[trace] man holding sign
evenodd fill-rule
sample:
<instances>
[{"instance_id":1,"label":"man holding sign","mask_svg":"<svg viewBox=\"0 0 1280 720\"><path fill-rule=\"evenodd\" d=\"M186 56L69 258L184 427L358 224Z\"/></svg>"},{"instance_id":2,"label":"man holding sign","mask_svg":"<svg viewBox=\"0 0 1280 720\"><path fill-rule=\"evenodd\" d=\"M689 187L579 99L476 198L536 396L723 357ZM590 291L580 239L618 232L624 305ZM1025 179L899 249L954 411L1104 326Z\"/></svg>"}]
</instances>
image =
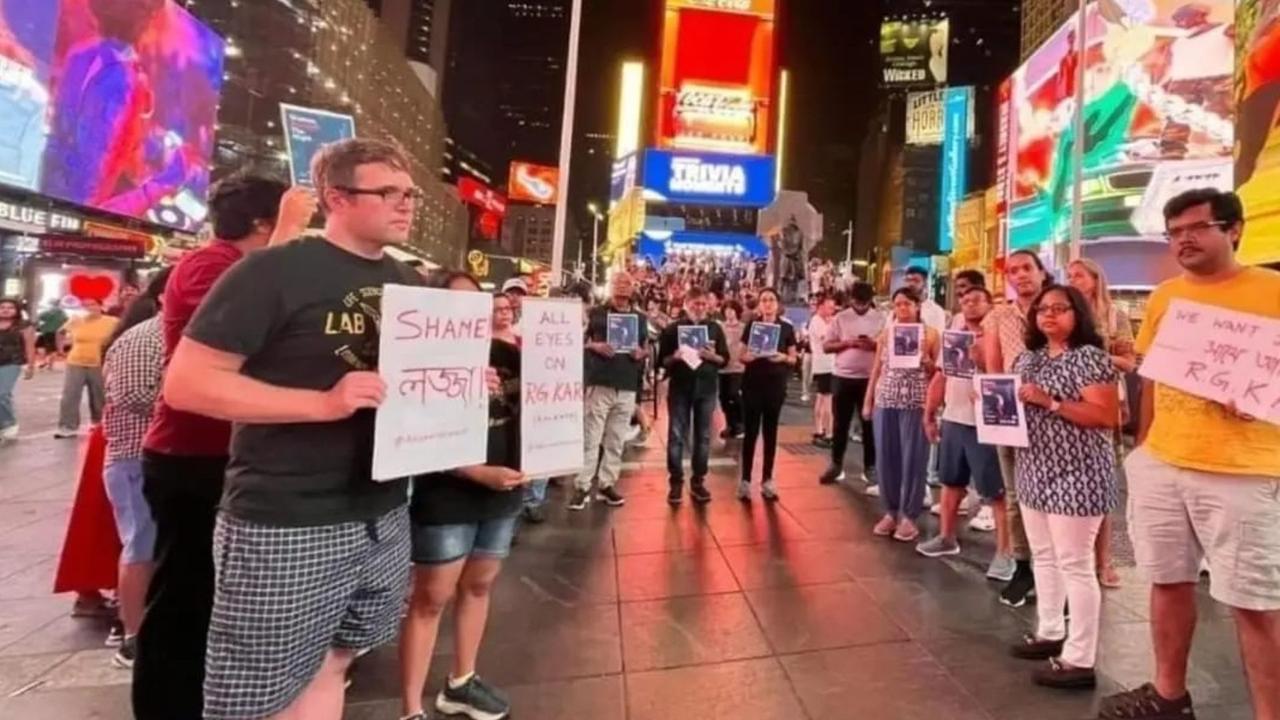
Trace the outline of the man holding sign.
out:
<instances>
[{"instance_id":1,"label":"man holding sign","mask_svg":"<svg viewBox=\"0 0 1280 720\"><path fill-rule=\"evenodd\" d=\"M726 364L729 354L727 341L720 324L707 321L708 302L706 293L696 286L689 289L685 297L685 317L669 325L660 336L658 362L667 369L670 378L668 395L669 425L667 461L670 487L667 501L672 505L681 504L683 484L683 457L686 440L692 428L692 475L689 494L695 503L704 504L712 499L705 485L710 453L711 421L717 401L719 369Z\"/></svg>"},{"instance_id":2,"label":"man holding sign","mask_svg":"<svg viewBox=\"0 0 1280 720\"><path fill-rule=\"evenodd\" d=\"M208 640L203 717L215 720L268 717L338 717L342 712L344 675L355 653L387 642L396 636L409 573L410 539L406 481L374 483L371 471L375 412L387 390L377 371L383 285L418 283L415 272L384 254L384 246L406 241L421 190L414 186L403 150L382 141L350 140L326 147L312 163L318 196L327 214L325 235L254 253L226 272L203 303L174 354L163 392L173 408L235 423L225 490L215 532L216 587Z\"/></svg>"},{"instance_id":3,"label":"man holding sign","mask_svg":"<svg viewBox=\"0 0 1280 720\"><path fill-rule=\"evenodd\" d=\"M1241 413L1232 401L1224 405L1150 378L1170 378L1154 359L1160 347L1186 340L1184 334L1169 338L1163 327L1180 322L1168 309L1175 300L1189 301L1270 321L1280 320L1280 274L1266 269L1242 267L1234 257L1244 228L1242 204L1234 194L1209 189L1188 191L1165 205L1166 237L1184 274L1159 286L1149 300L1146 318L1136 343L1138 353L1146 357L1137 448L1125 462L1130 494L1130 530L1139 567L1152 577L1151 619L1156 659L1155 682L1104 700L1100 718L1129 720L1193 716L1185 677L1197 616L1195 592L1202 558L1208 562L1212 597L1232 608L1256 718L1280 718L1280 507L1280 426ZM1207 351L1202 358L1211 366L1225 360ZM1229 341L1231 327L1211 330ZM1251 370L1260 382L1268 372L1260 366Z\"/></svg>"}]
</instances>

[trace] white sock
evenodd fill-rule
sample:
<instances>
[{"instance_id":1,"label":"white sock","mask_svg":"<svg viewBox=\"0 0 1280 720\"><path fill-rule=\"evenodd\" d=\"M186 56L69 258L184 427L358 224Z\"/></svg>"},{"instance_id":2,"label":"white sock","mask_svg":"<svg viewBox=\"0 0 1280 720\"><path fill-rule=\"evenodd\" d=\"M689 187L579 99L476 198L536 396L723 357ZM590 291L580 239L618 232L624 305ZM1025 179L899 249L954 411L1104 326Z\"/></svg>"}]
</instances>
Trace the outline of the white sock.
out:
<instances>
[{"instance_id":1,"label":"white sock","mask_svg":"<svg viewBox=\"0 0 1280 720\"><path fill-rule=\"evenodd\" d=\"M454 678L450 676L447 681L450 689L457 689L462 687L468 683L475 675L474 671L461 678Z\"/></svg>"}]
</instances>

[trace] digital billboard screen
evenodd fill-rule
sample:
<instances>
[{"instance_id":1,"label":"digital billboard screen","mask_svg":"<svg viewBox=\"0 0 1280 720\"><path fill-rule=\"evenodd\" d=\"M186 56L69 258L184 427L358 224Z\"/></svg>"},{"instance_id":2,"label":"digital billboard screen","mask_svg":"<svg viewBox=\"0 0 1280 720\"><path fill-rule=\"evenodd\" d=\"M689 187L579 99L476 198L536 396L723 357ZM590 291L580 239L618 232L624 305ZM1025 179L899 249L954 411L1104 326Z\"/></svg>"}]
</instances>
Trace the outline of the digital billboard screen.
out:
<instances>
[{"instance_id":1,"label":"digital billboard screen","mask_svg":"<svg viewBox=\"0 0 1280 720\"><path fill-rule=\"evenodd\" d=\"M893 88L938 86L947 84L950 40L950 24L948 18L918 18L905 20L887 20L881 24L880 47L883 86Z\"/></svg>"},{"instance_id":2,"label":"digital billboard screen","mask_svg":"<svg viewBox=\"0 0 1280 720\"><path fill-rule=\"evenodd\" d=\"M1280 263L1280 180L1280 3L1276 0L1241 0L1237 10L1237 38L1239 45L1239 60L1237 70L1237 108L1238 112L1236 174L1238 191L1245 206L1248 223L1239 253L1240 261L1249 264Z\"/></svg>"},{"instance_id":3,"label":"digital billboard screen","mask_svg":"<svg viewBox=\"0 0 1280 720\"><path fill-rule=\"evenodd\" d=\"M550 205L558 202L560 187L558 167L539 165L515 160L510 166L508 186L508 196L510 200Z\"/></svg>"},{"instance_id":4,"label":"digital billboard screen","mask_svg":"<svg viewBox=\"0 0 1280 720\"><path fill-rule=\"evenodd\" d=\"M775 175L775 159L771 156L751 156L728 154L677 152L652 149L645 151L642 172L646 199L658 202L731 205L747 207L763 207L772 203L776 196Z\"/></svg>"},{"instance_id":5,"label":"digital billboard screen","mask_svg":"<svg viewBox=\"0 0 1280 720\"><path fill-rule=\"evenodd\" d=\"M1163 231L1162 208L1166 199L1190 187L1211 186L1227 189L1231 187L1234 111L1231 92L1234 67L1233 0L1203 0L1194 4L1178 0L1146 0L1140 3L1108 4L1105 14L1096 3L1088 7L1084 51L1084 148L1082 190L1083 239L1153 237ZM1081 59L1077 14L1040 47L1011 78L1008 136L1008 247L1012 249L1068 240L1071 234L1077 74Z\"/></svg>"},{"instance_id":6,"label":"digital billboard screen","mask_svg":"<svg viewBox=\"0 0 1280 720\"><path fill-rule=\"evenodd\" d=\"M655 143L660 148L762 154L768 152L770 142L773 82L776 70L774 58L775 32L773 0L666 0Z\"/></svg>"},{"instance_id":7,"label":"digital billboard screen","mask_svg":"<svg viewBox=\"0 0 1280 720\"><path fill-rule=\"evenodd\" d=\"M170 0L0 0L0 182L75 203L186 230L195 230L207 215L206 201L224 59L224 41Z\"/></svg>"}]
</instances>

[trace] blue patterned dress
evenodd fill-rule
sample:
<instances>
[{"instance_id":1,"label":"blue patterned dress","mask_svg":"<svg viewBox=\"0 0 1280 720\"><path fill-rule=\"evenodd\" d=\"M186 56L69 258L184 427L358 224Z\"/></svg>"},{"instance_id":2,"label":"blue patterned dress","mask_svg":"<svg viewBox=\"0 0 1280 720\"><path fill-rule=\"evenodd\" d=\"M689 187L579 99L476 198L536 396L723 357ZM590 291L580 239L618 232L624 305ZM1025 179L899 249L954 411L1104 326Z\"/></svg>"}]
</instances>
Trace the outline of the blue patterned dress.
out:
<instances>
[{"instance_id":1,"label":"blue patterned dress","mask_svg":"<svg viewBox=\"0 0 1280 720\"><path fill-rule=\"evenodd\" d=\"M1045 408L1027 405L1029 448L1017 448L1016 478L1019 503L1042 513L1076 517L1103 516L1117 506L1116 462L1112 430L1082 427ZM1081 401L1083 388L1093 385L1115 385L1117 377L1112 361L1103 350L1089 345L1071 349L1055 358L1049 356L1047 348L1022 352L1012 370L1026 383L1038 385L1050 395L1066 401Z\"/></svg>"}]
</instances>

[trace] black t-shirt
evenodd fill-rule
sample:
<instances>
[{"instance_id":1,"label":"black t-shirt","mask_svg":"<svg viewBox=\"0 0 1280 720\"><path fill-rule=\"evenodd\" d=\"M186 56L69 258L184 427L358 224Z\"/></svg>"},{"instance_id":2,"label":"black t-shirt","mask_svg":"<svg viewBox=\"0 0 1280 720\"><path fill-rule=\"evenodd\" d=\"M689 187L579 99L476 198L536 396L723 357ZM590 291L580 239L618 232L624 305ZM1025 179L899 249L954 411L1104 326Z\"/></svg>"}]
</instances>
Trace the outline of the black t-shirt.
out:
<instances>
[{"instance_id":1,"label":"black t-shirt","mask_svg":"<svg viewBox=\"0 0 1280 720\"><path fill-rule=\"evenodd\" d=\"M610 358L606 358L593 351L585 350L584 374L587 386L601 386L626 391L638 392L642 385L644 362L633 358L630 353L620 352ZM593 308L589 312L586 342L606 342L608 338L608 315L613 314L631 314L638 318L638 337L642 346L646 343L649 334L646 316L637 310L619 312L607 304Z\"/></svg>"},{"instance_id":2,"label":"black t-shirt","mask_svg":"<svg viewBox=\"0 0 1280 720\"><path fill-rule=\"evenodd\" d=\"M758 358L745 365L743 384L744 391L749 390L755 382L769 383L771 387L779 385L785 387L789 375L795 367L786 363L775 362L766 358ZM777 323L780 327L778 346L778 352L786 354L789 349L797 347L797 340L794 327L786 319L779 318ZM753 320L745 325L741 340L744 346L748 345L753 327L759 320Z\"/></svg>"},{"instance_id":3,"label":"black t-shirt","mask_svg":"<svg viewBox=\"0 0 1280 720\"><path fill-rule=\"evenodd\" d=\"M187 337L218 350L246 357L241 373L274 386L324 391L333 387L347 372L377 370L381 300L384 284L421 284L420 275L390 257L369 261L321 239L312 238L252 253L221 276L185 331ZM232 516L265 525L301 527L373 520L406 502L406 481L374 482L371 477L375 411L366 409L344 420L325 423L235 424L222 508Z\"/></svg>"},{"instance_id":4,"label":"black t-shirt","mask_svg":"<svg viewBox=\"0 0 1280 720\"><path fill-rule=\"evenodd\" d=\"M669 325L660 336L659 346L658 363L666 368L670 378L669 391L674 393L687 394L695 398L703 398L717 395L719 372L729 357L729 349L721 324L708 320L696 323L691 320L684 318ZM679 359L668 367L667 360L679 350L679 328L701 326L707 329L707 338L711 349L725 362L715 363L704 361L695 371L686 363Z\"/></svg>"},{"instance_id":5,"label":"black t-shirt","mask_svg":"<svg viewBox=\"0 0 1280 720\"><path fill-rule=\"evenodd\" d=\"M437 525L472 523L512 516L519 511L523 503L523 490L498 491L448 472L428 474L415 479L410 507L412 519L416 524ZM489 432L486 464L519 470L520 462L521 355L519 346L495 339L491 347L490 365L495 369L502 384L502 392L491 395L489 413Z\"/></svg>"}]
</instances>

